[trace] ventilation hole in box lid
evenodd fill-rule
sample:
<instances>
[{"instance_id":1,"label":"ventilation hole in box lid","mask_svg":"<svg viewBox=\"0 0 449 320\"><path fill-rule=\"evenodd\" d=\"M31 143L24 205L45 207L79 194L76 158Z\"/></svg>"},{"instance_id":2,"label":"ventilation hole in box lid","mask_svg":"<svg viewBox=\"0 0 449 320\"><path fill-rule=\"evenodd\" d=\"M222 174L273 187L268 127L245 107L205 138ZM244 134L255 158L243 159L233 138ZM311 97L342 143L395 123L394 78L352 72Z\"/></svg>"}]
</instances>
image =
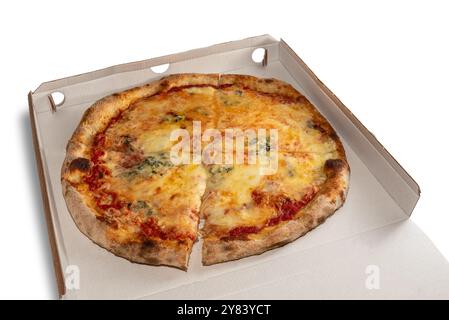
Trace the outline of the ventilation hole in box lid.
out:
<instances>
[{"instance_id":1,"label":"ventilation hole in box lid","mask_svg":"<svg viewBox=\"0 0 449 320\"><path fill-rule=\"evenodd\" d=\"M65 96L62 92L56 91L54 93L53 91L50 95L53 106L51 107L58 107L62 106L62 105L65 101Z\"/></svg>"},{"instance_id":2,"label":"ventilation hole in box lid","mask_svg":"<svg viewBox=\"0 0 449 320\"><path fill-rule=\"evenodd\" d=\"M169 66L168 62L167 64L163 64L151 67L150 69L155 73L159 74L163 73L167 71L169 67Z\"/></svg>"},{"instance_id":3,"label":"ventilation hole in box lid","mask_svg":"<svg viewBox=\"0 0 449 320\"><path fill-rule=\"evenodd\" d=\"M266 54L266 49L264 48L256 48L252 53L252 60L256 63L261 63L264 61Z\"/></svg>"}]
</instances>

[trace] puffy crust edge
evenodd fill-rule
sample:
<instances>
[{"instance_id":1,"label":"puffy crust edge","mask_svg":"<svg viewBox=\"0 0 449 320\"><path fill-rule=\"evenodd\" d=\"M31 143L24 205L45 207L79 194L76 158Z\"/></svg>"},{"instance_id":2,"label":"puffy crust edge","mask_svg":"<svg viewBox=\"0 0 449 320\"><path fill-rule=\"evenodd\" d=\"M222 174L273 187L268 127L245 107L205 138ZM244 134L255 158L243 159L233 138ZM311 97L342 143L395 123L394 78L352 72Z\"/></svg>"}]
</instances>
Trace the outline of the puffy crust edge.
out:
<instances>
[{"instance_id":1,"label":"puffy crust edge","mask_svg":"<svg viewBox=\"0 0 449 320\"><path fill-rule=\"evenodd\" d=\"M282 246L295 240L321 224L338 209L343 205L348 191L349 183L350 170L346 160L338 159L326 168L328 179L312 202L294 219L274 227L266 232L261 233L260 238L245 240L237 239L226 240L214 238L206 238L203 241L202 254L202 261L204 265L209 265L229 261L260 254L272 249Z\"/></svg>"},{"instance_id":2,"label":"puffy crust edge","mask_svg":"<svg viewBox=\"0 0 449 320\"><path fill-rule=\"evenodd\" d=\"M283 96L295 99L306 98L289 84L283 81L277 79L271 78L260 78L248 75L229 74L225 74L220 76L219 83L220 86L227 85L235 85L240 86L264 93L270 94L274 94Z\"/></svg>"}]
</instances>

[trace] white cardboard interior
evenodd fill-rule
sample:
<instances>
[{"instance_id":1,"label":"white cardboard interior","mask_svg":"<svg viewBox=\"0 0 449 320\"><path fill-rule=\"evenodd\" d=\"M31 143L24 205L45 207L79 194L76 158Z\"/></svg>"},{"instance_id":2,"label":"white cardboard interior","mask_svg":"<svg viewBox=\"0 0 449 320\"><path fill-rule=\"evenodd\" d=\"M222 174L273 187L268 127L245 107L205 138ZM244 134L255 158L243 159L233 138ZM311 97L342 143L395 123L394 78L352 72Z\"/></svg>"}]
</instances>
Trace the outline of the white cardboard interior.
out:
<instances>
[{"instance_id":1,"label":"white cardboard interior","mask_svg":"<svg viewBox=\"0 0 449 320\"><path fill-rule=\"evenodd\" d=\"M283 41L278 41L269 36L261 36L170 56L118 66L82 75L43 84L31 95L40 155L42 159L51 218L56 237L56 244L63 271L70 264L80 268L81 281L79 290L67 290L63 298L71 299L92 298L360 298L449 298L449 265L427 238L408 218L419 198L419 188L413 180L352 115L344 112L326 90L315 81L305 65ZM351 168L350 189L346 204L321 226L293 243L259 256L207 267L201 266L200 243L195 246L187 273L167 267L155 267L133 264L96 246L77 229L65 205L60 184L60 172L67 142L85 110L94 102L105 95L151 81L165 75L180 72L208 72L250 74L260 77L272 77L287 81L307 96L331 123L343 140ZM366 268L371 265L378 266L380 274L380 288L370 290L365 286ZM65 102L55 113L51 111L48 95L55 91L64 92ZM266 67L252 61L251 54L258 46L268 50L268 62ZM155 74L149 66L170 63L168 70L162 74Z\"/></svg>"}]
</instances>

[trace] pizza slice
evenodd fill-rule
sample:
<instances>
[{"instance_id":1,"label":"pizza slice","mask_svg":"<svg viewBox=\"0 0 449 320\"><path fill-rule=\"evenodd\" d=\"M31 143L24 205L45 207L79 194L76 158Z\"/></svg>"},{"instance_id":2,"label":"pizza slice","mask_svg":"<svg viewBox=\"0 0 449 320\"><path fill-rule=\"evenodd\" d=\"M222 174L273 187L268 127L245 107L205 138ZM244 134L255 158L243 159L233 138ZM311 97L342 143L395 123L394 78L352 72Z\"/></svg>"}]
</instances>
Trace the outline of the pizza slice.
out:
<instances>
[{"instance_id":1,"label":"pizza slice","mask_svg":"<svg viewBox=\"0 0 449 320\"><path fill-rule=\"evenodd\" d=\"M203 243L203 264L208 265L262 253L270 249L283 245L296 239L320 224L337 209L342 205L345 199L348 182L349 167L340 153L333 152L329 153L300 153L292 154L280 153L277 172L271 175L262 174L261 165L213 165L208 168L208 181L201 208L201 216L206 220L202 231Z\"/></svg>"}]
</instances>

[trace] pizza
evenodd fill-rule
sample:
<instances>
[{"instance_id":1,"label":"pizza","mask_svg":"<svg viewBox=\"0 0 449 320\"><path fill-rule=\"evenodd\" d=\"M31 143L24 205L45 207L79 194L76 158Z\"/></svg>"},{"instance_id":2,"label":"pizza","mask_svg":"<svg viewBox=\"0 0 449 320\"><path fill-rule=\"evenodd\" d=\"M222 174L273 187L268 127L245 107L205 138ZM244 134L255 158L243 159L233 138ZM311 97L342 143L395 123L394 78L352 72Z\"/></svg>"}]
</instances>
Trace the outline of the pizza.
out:
<instances>
[{"instance_id":1,"label":"pizza","mask_svg":"<svg viewBox=\"0 0 449 320\"><path fill-rule=\"evenodd\" d=\"M117 255L136 263L171 266L186 270L193 245L201 238L203 265L209 265L259 254L293 241L322 223L344 203L348 189L350 171L343 146L334 129L309 101L289 84L275 79L262 79L245 75L199 74L178 74L169 76L142 86L108 96L96 102L85 113L68 143L61 175L63 193L70 213L81 232L97 244Z\"/></svg>"}]
</instances>

